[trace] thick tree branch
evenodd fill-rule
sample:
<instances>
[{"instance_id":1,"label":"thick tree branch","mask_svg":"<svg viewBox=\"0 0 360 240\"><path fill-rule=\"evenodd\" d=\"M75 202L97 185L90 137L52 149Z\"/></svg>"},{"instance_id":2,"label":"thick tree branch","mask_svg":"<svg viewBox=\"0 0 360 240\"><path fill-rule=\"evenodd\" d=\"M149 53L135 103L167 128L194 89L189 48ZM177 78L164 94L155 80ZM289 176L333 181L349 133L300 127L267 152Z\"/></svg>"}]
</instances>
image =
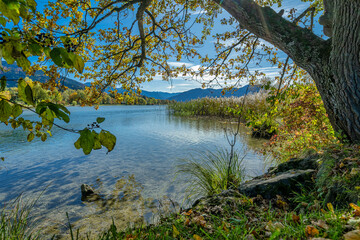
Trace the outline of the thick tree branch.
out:
<instances>
[{"instance_id":1,"label":"thick tree branch","mask_svg":"<svg viewBox=\"0 0 360 240\"><path fill-rule=\"evenodd\" d=\"M220 5L221 1L221 7L234 17L240 24L241 27L246 29L257 36L267 41L286 53L297 65L309 71L309 66L311 63L329 60L330 46L329 42L324 40L317 36L308 29L302 28L291 22L283 18L270 7L262 7L260 6L252 0L212 0Z\"/></svg>"}]
</instances>

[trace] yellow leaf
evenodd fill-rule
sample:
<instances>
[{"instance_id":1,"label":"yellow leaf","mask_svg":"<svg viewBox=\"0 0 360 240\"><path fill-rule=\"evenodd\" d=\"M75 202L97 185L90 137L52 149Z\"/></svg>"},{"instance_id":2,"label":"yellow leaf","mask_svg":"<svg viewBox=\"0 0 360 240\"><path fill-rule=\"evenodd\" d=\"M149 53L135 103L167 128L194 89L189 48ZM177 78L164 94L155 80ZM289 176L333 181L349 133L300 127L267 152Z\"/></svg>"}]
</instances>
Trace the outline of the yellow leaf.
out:
<instances>
[{"instance_id":1,"label":"yellow leaf","mask_svg":"<svg viewBox=\"0 0 360 240\"><path fill-rule=\"evenodd\" d=\"M350 203L350 205L354 210L353 214L356 216L360 216L360 207L353 203Z\"/></svg>"},{"instance_id":2,"label":"yellow leaf","mask_svg":"<svg viewBox=\"0 0 360 240\"><path fill-rule=\"evenodd\" d=\"M188 216L191 215L193 212L191 208L188 212L185 212L182 214Z\"/></svg>"},{"instance_id":3,"label":"yellow leaf","mask_svg":"<svg viewBox=\"0 0 360 240\"><path fill-rule=\"evenodd\" d=\"M330 212L334 213L334 209L332 204L331 203L327 203L327 206L330 211Z\"/></svg>"},{"instance_id":4,"label":"yellow leaf","mask_svg":"<svg viewBox=\"0 0 360 240\"><path fill-rule=\"evenodd\" d=\"M175 226L174 224L173 226L173 237L176 238L180 233Z\"/></svg>"},{"instance_id":5,"label":"yellow leaf","mask_svg":"<svg viewBox=\"0 0 360 240\"><path fill-rule=\"evenodd\" d=\"M356 210L360 211L360 207L353 203L348 204L355 210Z\"/></svg>"},{"instance_id":6,"label":"yellow leaf","mask_svg":"<svg viewBox=\"0 0 360 240\"><path fill-rule=\"evenodd\" d=\"M305 233L307 237L313 237L319 234L319 231L314 227L310 225L308 225L307 227L306 225L305 232Z\"/></svg>"},{"instance_id":7,"label":"yellow leaf","mask_svg":"<svg viewBox=\"0 0 360 240\"><path fill-rule=\"evenodd\" d=\"M195 240L202 240L202 238L198 235L194 234L193 237Z\"/></svg>"}]
</instances>

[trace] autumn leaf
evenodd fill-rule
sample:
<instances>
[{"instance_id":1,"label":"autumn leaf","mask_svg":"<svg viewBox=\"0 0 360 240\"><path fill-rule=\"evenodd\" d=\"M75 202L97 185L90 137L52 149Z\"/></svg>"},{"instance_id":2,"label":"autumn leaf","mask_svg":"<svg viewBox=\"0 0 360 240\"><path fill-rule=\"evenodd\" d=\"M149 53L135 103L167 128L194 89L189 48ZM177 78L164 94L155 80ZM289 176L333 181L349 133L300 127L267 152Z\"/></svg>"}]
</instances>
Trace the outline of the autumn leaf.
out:
<instances>
[{"instance_id":1,"label":"autumn leaf","mask_svg":"<svg viewBox=\"0 0 360 240\"><path fill-rule=\"evenodd\" d=\"M203 216L197 216L193 218L193 220L196 224L201 226L204 227L205 227L206 223L206 222Z\"/></svg>"},{"instance_id":2,"label":"autumn leaf","mask_svg":"<svg viewBox=\"0 0 360 240\"><path fill-rule=\"evenodd\" d=\"M187 218L184 223L185 227L186 226L190 225L190 219Z\"/></svg>"},{"instance_id":3,"label":"autumn leaf","mask_svg":"<svg viewBox=\"0 0 360 240\"><path fill-rule=\"evenodd\" d=\"M307 227L306 225L305 232L305 233L307 237L313 237L319 234L319 231L314 227L310 225L308 225Z\"/></svg>"},{"instance_id":4,"label":"autumn leaf","mask_svg":"<svg viewBox=\"0 0 360 240\"><path fill-rule=\"evenodd\" d=\"M328 230L329 228L329 227L326 223L325 221L320 219L321 220L319 220L315 222L316 221L311 221L312 224L323 229Z\"/></svg>"},{"instance_id":5,"label":"autumn leaf","mask_svg":"<svg viewBox=\"0 0 360 240\"><path fill-rule=\"evenodd\" d=\"M202 240L202 238L198 235L194 234L193 237L195 240Z\"/></svg>"},{"instance_id":6,"label":"autumn leaf","mask_svg":"<svg viewBox=\"0 0 360 240\"><path fill-rule=\"evenodd\" d=\"M173 237L176 238L180 233L175 226L174 224L173 226Z\"/></svg>"},{"instance_id":7,"label":"autumn leaf","mask_svg":"<svg viewBox=\"0 0 360 240\"><path fill-rule=\"evenodd\" d=\"M360 238L360 230L354 230L352 231L347 233L343 235L344 239L347 240L359 240Z\"/></svg>"},{"instance_id":8,"label":"autumn leaf","mask_svg":"<svg viewBox=\"0 0 360 240\"><path fill-rule=\"evenodd\" d=\"M350 203L350 205L354 210L353 214L356 216L360 216L360 207L353 203Z\"/></svg>"},{"instance_id":9,"label":"autumn leaf","mask_svg":"<svg viewBox=\"0 0 360 240\"><path fill-rule=\"evenodd\" d=\"M334 213L334 209L332 204L331 203L327 203L327 206L330 212L333 213Z\"/></svg>"},{"instance_id":10,"label":"autumn leaf","mask_svg":"<svg viewBox=\"0 0 360 240\"><path fill-rule=\"evenodd\" d=\"M293 222L299 224L300 222L300 217L297 215L293 214L292 217Z\"/></svg>"},{"instance_id":11,"label":"autumn leaf","mask_svg":"<svg viewBox=\"0 0 360 240\"><path fill-rule=\"evenodd\" d=\"M188 216L190 216L193 212L191 208L188 212L183 212L183 215Z\"/></svg>"}]
</instances>

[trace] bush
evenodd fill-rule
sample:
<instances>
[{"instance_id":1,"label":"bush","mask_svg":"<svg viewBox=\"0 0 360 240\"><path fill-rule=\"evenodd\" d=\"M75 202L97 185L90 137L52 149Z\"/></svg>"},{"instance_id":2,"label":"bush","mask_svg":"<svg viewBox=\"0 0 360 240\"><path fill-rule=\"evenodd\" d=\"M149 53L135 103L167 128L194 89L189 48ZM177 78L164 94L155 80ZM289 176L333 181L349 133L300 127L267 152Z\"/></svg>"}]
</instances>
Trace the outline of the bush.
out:
<instances>
[{"instance_id":1,"label":"bush","mask_svg":"<svg viewBox=\"0 0 360 240\"><path fill-rule=\"evenodd\" d=\"M281 121L277 130L277 135L273 136L265 149L274 156L282 161L288 160L290 158L299 156L304 150L311 149L318 151L329 144L337 142L334 131L327 116L322 100L314 84L295 84L288 88L284 94L282 102L275 103L274 108L278 108L276 115Z\"/></svg>"}]
</instances>

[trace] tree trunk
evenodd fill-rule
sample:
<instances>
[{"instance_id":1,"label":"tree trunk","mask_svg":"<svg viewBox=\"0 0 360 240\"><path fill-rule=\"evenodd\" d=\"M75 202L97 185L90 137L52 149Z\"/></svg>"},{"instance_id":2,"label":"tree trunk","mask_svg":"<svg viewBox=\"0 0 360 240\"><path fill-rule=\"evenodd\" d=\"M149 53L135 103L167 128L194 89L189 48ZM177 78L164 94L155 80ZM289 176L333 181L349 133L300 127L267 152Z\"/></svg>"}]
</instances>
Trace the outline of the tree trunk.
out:
<instances>
[{"instance_id":1,"label":"tree trunk","mask_svg":"<svg viewBox=\"0 0 360 240\"><path fill-rule=\"evenodd\" d=\"M318 37L307 29L304 29L284 19L269 7L261 7L252 0L213 0L218 3L238 21L240 25L259 37L271 43L289 55L296 64L308 72L315 82L322 98L331 123L335 130L344 134L352 143L360 143L360 26L360 0L325 0L326 8L325 15L320 20L326 29L326 35L331 36L330 40L325 40Z\"/></svg>"}]
</instances>

